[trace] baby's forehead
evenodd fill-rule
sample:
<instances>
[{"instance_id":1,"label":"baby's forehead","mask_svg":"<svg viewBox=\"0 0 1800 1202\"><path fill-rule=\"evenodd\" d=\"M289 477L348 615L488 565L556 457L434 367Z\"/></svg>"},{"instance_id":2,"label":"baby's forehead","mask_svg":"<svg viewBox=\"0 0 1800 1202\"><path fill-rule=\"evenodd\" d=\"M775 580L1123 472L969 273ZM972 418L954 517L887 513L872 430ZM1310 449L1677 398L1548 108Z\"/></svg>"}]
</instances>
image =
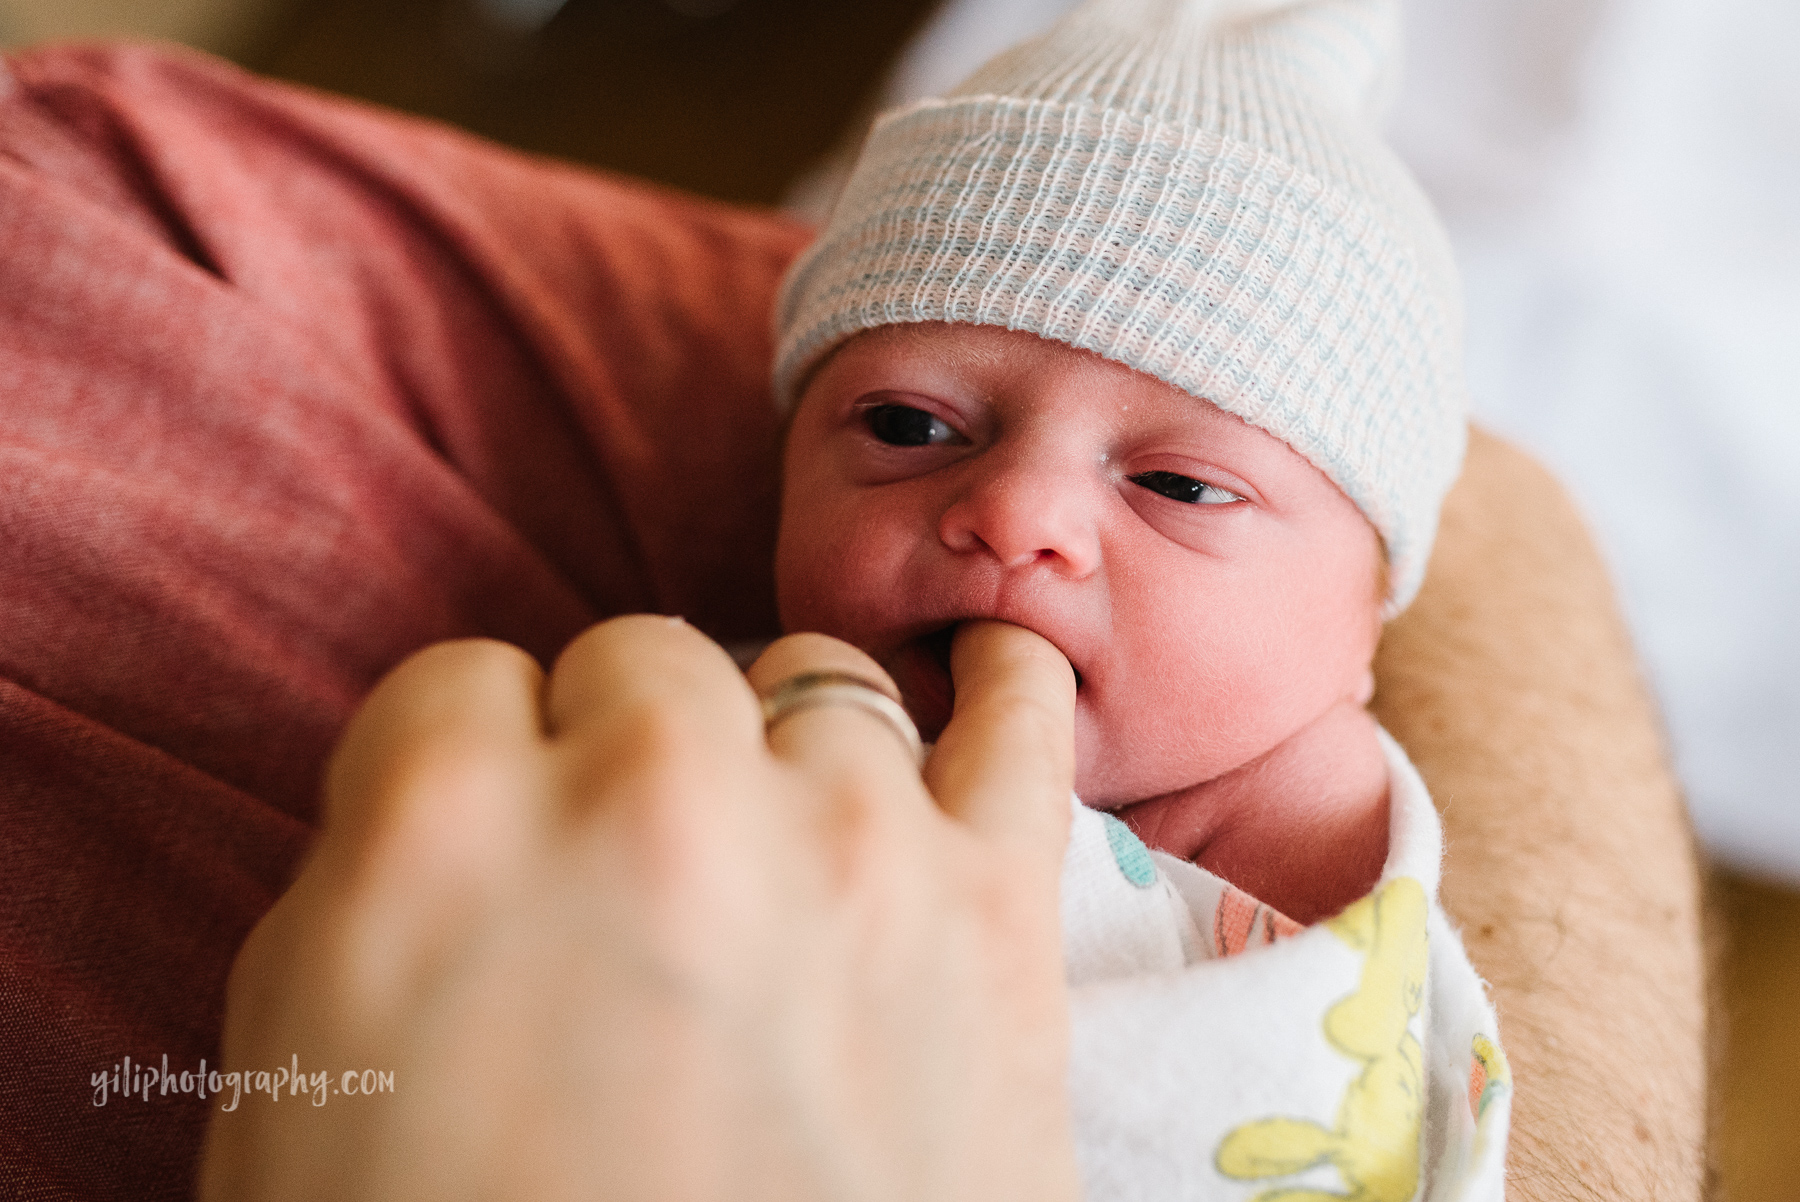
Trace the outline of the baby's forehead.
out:
<instances>
[{"instance_id":1,"label":"baby's forehead","mask_svg":"<svg viewBox=\"0 0 1800 1202\"><path fill-rule=\"evenodd\" d=\"M919 357L978 366L1001 367L1006 359L1007 345L1026 340L1051 346L1061 345L1032 333L990 326L940 322L904 322L878 326L858 331L834 352L834 357L854 348L858 354Z\"/></svg>"},{"instance_id":2,"label":"baby's forehead","mask_svg":"<svg viewBox=\"0 0 1800 1202\"><path fill-rule=\"evenodd\" d=\"M963 378L1002 384L1043 375L1100 387L1105 395L1161 401L1185 420L1243 426L1242 420L1203 396L1191 393L1158 377L1090 350L1028 332L999 326L936 322L894 323L861 331L838 346L831 358L850 353L859 363L873 370L915 368L938 369ZM1017 403L1031 405L1033 393L1023 388Z\"/></svg>"}]
</instances>

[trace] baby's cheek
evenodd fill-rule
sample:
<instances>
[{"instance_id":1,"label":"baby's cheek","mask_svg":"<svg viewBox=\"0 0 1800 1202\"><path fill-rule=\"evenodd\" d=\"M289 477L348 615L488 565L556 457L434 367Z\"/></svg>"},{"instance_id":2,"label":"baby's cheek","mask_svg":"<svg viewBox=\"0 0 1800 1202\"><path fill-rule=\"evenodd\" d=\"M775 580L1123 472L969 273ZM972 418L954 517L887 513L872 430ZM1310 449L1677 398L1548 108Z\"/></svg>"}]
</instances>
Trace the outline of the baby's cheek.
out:
<instances>
[{"instance_id":1,"label":"baby's cheek","mask_svg":"<svg viewBox=\"0 0 1800 1202\"><path fill-rule=\"evenodd\" d=\"M829 565L829 556L811 539L803 539L793 542L784 541L776 566L776 582L779 612L784 629L789 632L809 630L841 637L833 628L841 623L834 611L837 592Z\"/></svg>"},{"instance_id":2,"label":"baby's cheek","mask_svg":"<svg viewBox=\"0 0 1800 1202\"><path fill-rule=\"evenodd\" d=\"M776 580L781 617L785 628L815 630L859 644L864 629L876 624L897 593L894 569L884 541L870 535L821 527L793 533L793 537L784 539L776 567Z\"/></svg>"},{"instance_id":3,"label":"baby's cheek","mask_svg":"<svg viewBox=\"0 0 1800 1202\"><path fill-rule=\"evenodd\" d=\"M1078 790L1085 799L1110 805L1142 800L1208 781L1260 757L1319 715L1337 695L1322 679L1321 664L1267 630L1245 623L1219 630L1220 638L1164 636L1157 652L1118 677L1103 703L1077 715Z\"/></svg>"},{"instance_id":4,"label":"baby's cheek","mask_svg":"<svg viewBox=\"0 0 1800 1202\"><path fill-rule=\"evenodd\" d=\"M1113 696L1104 707L1081 700L1076 716L1077 792L1092 804L1121 805L1200 783L1228 767L1235 733L1208 716L1211 707L1192 697L1152 684L1128 698Z\"/></svg>"}]
</instances>

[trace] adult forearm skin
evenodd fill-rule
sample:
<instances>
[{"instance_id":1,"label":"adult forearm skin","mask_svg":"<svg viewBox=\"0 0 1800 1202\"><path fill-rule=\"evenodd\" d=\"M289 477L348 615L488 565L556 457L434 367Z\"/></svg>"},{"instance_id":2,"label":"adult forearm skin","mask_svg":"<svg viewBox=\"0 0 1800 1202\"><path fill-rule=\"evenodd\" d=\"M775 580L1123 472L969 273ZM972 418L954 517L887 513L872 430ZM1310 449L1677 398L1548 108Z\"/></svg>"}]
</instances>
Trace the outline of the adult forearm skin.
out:
<instances>
[{"instance_id":1,"label":"adult forearm skin","mask_svg":"<svg viewBox=\"0 0 1800 1202\"><path fill-rule=\"evenodd\" d=\"M1565 492L1543 470L1505 443L1475 432L1464 477L1449 497L1429 580L1415 605L1388 629L1378 657L1377 715L1414 758L1443 813L1447 850L1442 896L1480 973L1490 982L1516 1084L1508 1186L1512 1199L1687 1199L1701 1196L1704 1175L1705 999L1698 876L1692 839L1658 726L1602 564Z\"/></svg>"}]
</instances>

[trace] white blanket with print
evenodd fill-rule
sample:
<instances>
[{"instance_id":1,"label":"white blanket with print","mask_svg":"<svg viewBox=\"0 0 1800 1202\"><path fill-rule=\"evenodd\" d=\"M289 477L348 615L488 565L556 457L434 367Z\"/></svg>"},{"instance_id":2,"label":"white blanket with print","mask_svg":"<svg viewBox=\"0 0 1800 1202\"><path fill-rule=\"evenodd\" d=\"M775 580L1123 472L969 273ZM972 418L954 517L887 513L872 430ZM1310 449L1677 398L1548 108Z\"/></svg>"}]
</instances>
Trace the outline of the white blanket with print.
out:
<instances>
[{"instance_id":1,"label":"white blanket with print","mask_svg":"<svg viewBox=\"0 0 1800 1202\"><path fill-rule=\"evenodd\" d=\"M1390 853L1377 890L1330 921L1303 930L1192 863L1146 849L1117 819L1078 805L1063 877L1063 918L1074 1027L1070 1081L1077 1145L1088 1202L1189 1199L1394 1202L1501 1199L1511 1083L1485 991L1436 901L1442 835L1425 786L1399 747L1383 734L1391 778Z\"/></svg>"}]
</instances>

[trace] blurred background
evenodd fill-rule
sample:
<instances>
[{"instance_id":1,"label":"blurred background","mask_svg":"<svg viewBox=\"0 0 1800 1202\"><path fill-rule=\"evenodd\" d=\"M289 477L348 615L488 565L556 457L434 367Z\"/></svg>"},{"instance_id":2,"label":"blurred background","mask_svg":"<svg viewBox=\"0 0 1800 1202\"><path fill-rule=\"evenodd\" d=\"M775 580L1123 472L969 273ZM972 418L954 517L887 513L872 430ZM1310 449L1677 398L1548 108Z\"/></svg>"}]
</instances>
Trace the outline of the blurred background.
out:
<instances>
[{"instance_id":1,"label":"blurred background","mask_svg":"<svg viewBox=\"0 0 1800 1202\"><path fill-rule=\"evenodd\" d=\"M608 167L731 200L776 203L792 179L833 144L849 112L870 92L902 44L930 16L931 0L438 0L0 0L0 44L20 45L70 37L125 36L175 40L228 57L256 71L442 119L519 147Z\"/></svg>"},{"instance_id":2,"label":"blurred background","mask_svg":"<svg viewBox=\"0 0 1800 1202\"><path fill-rule=\"evenodd\" d=\"M1469 287L1469 370L1479 418L1551 464L1582 503L1608 556L1663 710L1698 832L1713 859L1730 949L1721 972L1729 1027L1719 1114L1724 1193L1732 1202L1800 1198L1800 1003L1800 365L1800 31L1800 4L1784 0L1408 0L1409 75L1389 132L1446 216ZM874 110L951 85L995 51L1049 24L1070 0L60 0L0 0L0 46L97 35L166 38L226 56L254 70L449 121L519 147L643 176L726 199L822 214L862 126Z\"/></svg>"}]
</instances>

